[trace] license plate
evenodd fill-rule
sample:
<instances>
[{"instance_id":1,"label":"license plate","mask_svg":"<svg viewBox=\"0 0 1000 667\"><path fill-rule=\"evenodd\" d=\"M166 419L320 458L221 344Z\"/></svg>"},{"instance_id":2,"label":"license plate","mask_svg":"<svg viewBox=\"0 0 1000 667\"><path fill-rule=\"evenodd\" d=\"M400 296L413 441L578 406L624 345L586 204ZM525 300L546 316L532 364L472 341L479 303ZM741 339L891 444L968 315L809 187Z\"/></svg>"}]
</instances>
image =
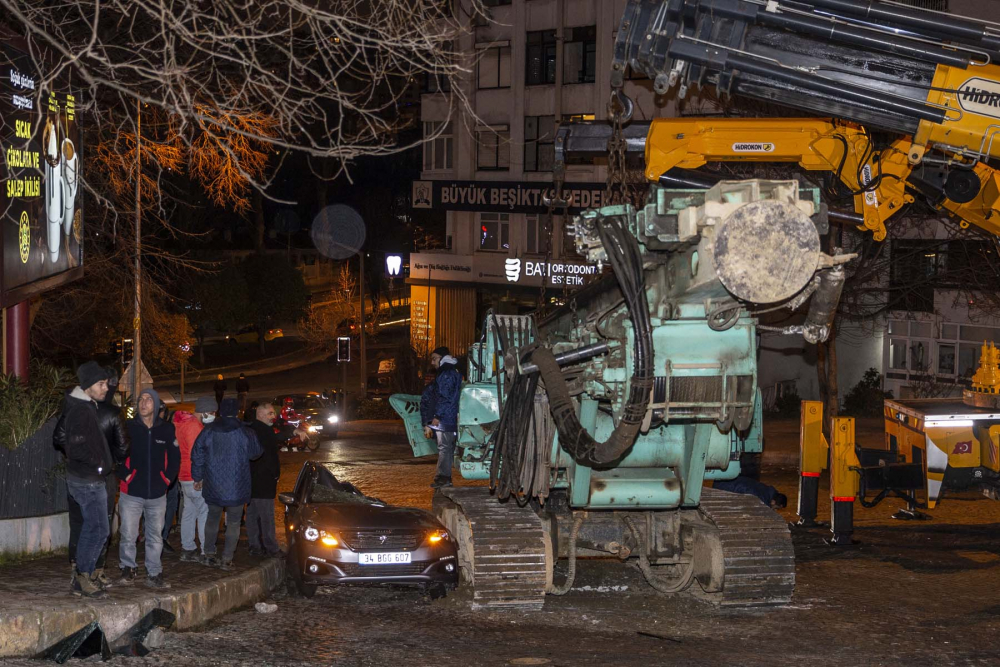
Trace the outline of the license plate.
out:
<instances>
[{"instance_id":1,"label":"license plate","mask_svg":"<svg viewBox=\"0 0 1000 667\"><path fill-rule=\"evenodd\" d=\"M406 564L411 563L411 552L380 552L376 553L359 553L359 563L362 565L377 565Z\"/></svg>"}]
</instances>

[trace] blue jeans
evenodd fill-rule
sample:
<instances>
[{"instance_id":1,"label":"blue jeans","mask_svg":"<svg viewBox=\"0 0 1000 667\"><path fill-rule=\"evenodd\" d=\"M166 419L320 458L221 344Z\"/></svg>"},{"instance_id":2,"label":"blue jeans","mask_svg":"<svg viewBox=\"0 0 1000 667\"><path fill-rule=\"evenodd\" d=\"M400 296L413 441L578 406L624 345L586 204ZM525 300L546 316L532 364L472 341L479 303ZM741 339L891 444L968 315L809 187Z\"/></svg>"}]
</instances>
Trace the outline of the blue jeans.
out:
<instances>
[{"instance_id":1,"label":"blue jeans","mask_svg":"<svg viewBox=\"0 0 1000 667\"><path fill-rule=\"evenodd\" d=\"M88 576L93 573L98 559L109 535L110 530L107 512L107 489L105 481L86 482L67 479L67 488L70 495L80 507L83 520L79 541L76 548L77 571Z\"/></svg>"},{"instance_id":2,"label":"blue jeans","mask_svg":"<svg viewBox=\"0 0 1000 667\"><path fill-rule=\"evenodd\" d=\"M145 518L145 549L144 564L148 577L155 577L161 573L162 532L166 507L166 495L153 499L145 499L121 493L119 497L120 533L120 544L119 555L121 568L136 568L136 543L140 519Z\"/></svg>"},{"instance_id":3,"label":"blue jeans","mask_svg":"<svg viewBox=\"0 0 1000 667\"><path fill-rule=\"evenodd\" d=\"M167 540L174 524L174 520L179 508L180 492L181 490L179 481L175 481L174 485L168 489L166 497L166 507L162 537L165 542Z\"/></svg>"}]
</instances>

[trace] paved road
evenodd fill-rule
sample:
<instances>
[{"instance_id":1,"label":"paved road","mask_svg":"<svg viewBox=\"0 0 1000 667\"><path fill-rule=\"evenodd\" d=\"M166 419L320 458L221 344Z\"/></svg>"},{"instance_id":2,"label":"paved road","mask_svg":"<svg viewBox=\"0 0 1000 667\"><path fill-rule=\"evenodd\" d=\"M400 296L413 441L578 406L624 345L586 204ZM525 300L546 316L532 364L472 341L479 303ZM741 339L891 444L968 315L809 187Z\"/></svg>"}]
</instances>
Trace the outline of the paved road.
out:
<instances>
[{"instance_id":1,"label":"paved road","mask_svg":"<svg viewBox=\"0 0 1000 667\"><path fill-rule=\"evenodd\" d=\"M249 609L229 615L196 632L168 633L165 647L142 659L115 658L115 666L238 665L434 665L749 665L997 665L995 641L1000 621L1000 505L967 493L950 496L933 521L916 524L891 522L887 505L858 512L860 547L838 551L823 545L823 530L795 533L798 583L793 603L778 609L722 610L685 595L666 597L653 593L633 567L610 560L581 560L575 588L565 597L549 597L541 613L472 612L469 593L462 590L433 602L408 589L354 588L323 590L311 601L275 595L279 611L266 617ZM413 460L401 438L344 436L313 454L283 453L282 489L290 488L301 462L308 458L330 461L339 475L389 502L429 507L433 460ZM765 475L794 500L795 472L790 469L765 470ZM23 667L39 663L19 661L0 664ZM793 519L794 508L782 513Z\"/></svg>"}]
</instances>

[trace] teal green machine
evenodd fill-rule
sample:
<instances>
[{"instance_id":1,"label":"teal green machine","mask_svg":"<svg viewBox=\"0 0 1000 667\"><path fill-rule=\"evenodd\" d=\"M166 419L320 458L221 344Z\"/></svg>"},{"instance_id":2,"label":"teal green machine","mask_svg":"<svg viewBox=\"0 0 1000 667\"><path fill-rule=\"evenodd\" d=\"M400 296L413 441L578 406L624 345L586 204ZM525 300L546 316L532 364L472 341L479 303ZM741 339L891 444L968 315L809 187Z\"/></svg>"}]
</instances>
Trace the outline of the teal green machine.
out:
<instances>
[{"instance_id":1,"label":"teal green machine","mask_svg":"<svg viewBox=\"0 0 1000 667\"><path fill-rule=\"evenodd\" d=\"M787 330L814 342L826 337L843 281L842 257L830 257L819 250L827 219L817 190L801 189L797 181L721 181L705 191L652 186L644 207L618 206L588 211L573 220L569 230L578 252L604 268L604 278L574 293L566 304L541 321L531 316L487 315L479 341L469 349L459 415L458 466L465 480L489 480L489 485L443 488L436 493L433 507L459 545L461 570L478 606L533 606L572 587L577 556L635 559L650 585L666 593L689 590L723 605L769 605L789 601L795 583L793 554L786 522L754 498L712 490L704 482L739 476L741 454L761 452L761 399L757 379L757 316L760 310L807 309ZM434 455L437 444L423 437L418 396L396 396L390 400L404 418L415 455ZM558 559L566 559L568 571L555 573Z\"/></svg>"}]
</instances>

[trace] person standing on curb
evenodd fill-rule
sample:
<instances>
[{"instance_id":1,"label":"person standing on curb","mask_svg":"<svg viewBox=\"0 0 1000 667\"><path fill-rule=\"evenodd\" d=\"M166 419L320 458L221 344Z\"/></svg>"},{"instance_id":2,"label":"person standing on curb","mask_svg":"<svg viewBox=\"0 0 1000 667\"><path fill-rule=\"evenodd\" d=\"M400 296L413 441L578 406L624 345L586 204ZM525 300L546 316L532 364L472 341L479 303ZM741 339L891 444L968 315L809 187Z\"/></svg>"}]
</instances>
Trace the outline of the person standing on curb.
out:
<instances>
[{"instance_id":1,"label":"person standing on curb","mask_svg":"<svg viewBox=\"0 0 1000 667\"><path fill-rule=\"evenodd\" d=\"M222 374L217 374L217 380L212 387L215 393L216 401L220 406L224 398L225 391L227 390L227 385Z\"/></svg>"},{"instance_id":2,"label":"person standing on curb","mask_svg":"<svg viewBox=\"0 0 1000 667\"><path fill-rule=\"evenodd\" d=\"M181 530L182 552L180 560L186 562L197 562L203 557L205 548L205 531L208 515L208 507L202 495L202 484L194 482L191 475L191 454L195 441L205 425L213 422L219 407L213 397L201 397L196 400L194 414L178 410L174 416L174 424L180 451L181 460L178 480L184 499L183 511L181 515ZM198 539L197 545L195 539L196 531ZM202 547L199 553L198 544Z\"/></svg>"},{"instance_id":3,"label":"person standing on curb","mask_svg":"<svg viewBox=\"0 0 1000 667\"><path fill-rule=\"evenodd\" d=\"M104 399L108 391L107 374L96 362L90 361L81 365L77 372L79 384L64 397L62 413L57 423L53 437L53 446L65 453L67 460L66 481L68 492L79 506L82 519L79 541L76 547L76 575L72 582L72 593L93 599L107 597L103 587L95 576L96 565L110 532L107 510L107 496L106 477L112 470L113 460L98 420L98 402Z\"/></svg>"},{"instance_id":4,"label":"person standing on curb","mask_svg":"<svg viewBox=\"0 0 1000 667\"><path fill-rule=\"evenodd\" d=\"M128 421L126 425L132 445L130 456L120 473L121 479L119 505L121 521L119 554L122 571L120 583L127 585L133 584L136 576L136 542L141 518L145 521L144 562L147 575L146 586L161 590L171 586L163 580L161 562L162 536L167 500L167 489L177 476L180 465L180 451L173 424L162 420L159 416L160 397L154 389L148 388L140 393L138 404L138 417Z\"/></svg>"},{"instance_id":5,"label":"person standing on curb","mask_svg":"<svg viewBox=\"0 0 1000 667\"><path fill-rule=\"evenodd\" d=\"M448 347L439 347L431 354L431 363L438 371L434 384L436 388L433 411L434 416L428 427L436 436L438 448L438 459L436 475L431 485L432 489L451 485L454 451L457 438L457 419L462 380L457 368L457 360L451 356Z\"/></svg>"},{"instance_id":6,"label":"person standing on curb","mask_svg":"<svg viewBox=\"0 0 1000 667\"><path fill-rule=\"evenodd\" d=\"M280 471L279 447L273 424L276 417L276 411L272 404L266 402L257 406L256 419L250 424L263 450L263 456L251 462L251 499L248 505L246 519L249 548L251 556L261 556L265 555L273 557L281 555L276 537L274 513L274 503Z\"/></svg>"},{"instance_id":7,"label":"person standing on curb","mask_svg":"<svg viewBox=\"0 0 1000 667\"><path fill-rule=\"evenodd\" d=\"M192 453L192 478L195 483L203 483L202 494L209 507L204 548L205 558L201 561L206 565L228 571L233 569L233 559L239 539L243 508L251 499L250 461L262 456L263 450L255 434L238 419L238 403L236 399L225 399L220 406L219 417L204 428L196 440ZM226 516L225 544L221 561L216 557L218 532L223 512Z\"/></svg>"},{"instance_id":8,"label":"person standing on curb","mask_svg":"<svg viewBox=\"0 0 1000 667\"><path fill-rule=\"evenodd\" d=\"M240 373L239 377L236 383L236 389L239 406L239 415L246 413L249 389L249 384L244 374Z\"/></svg>"}]
</instances>

